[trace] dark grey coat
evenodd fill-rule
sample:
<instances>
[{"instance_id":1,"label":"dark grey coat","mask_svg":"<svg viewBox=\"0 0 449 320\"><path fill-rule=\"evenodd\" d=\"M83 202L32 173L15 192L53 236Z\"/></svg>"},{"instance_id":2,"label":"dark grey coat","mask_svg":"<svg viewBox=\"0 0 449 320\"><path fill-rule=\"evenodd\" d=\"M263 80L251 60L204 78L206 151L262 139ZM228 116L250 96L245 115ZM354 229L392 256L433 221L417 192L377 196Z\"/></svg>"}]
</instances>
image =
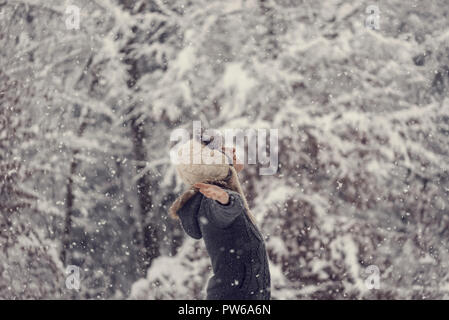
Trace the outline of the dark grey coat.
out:
<instances>
[{"instance_id":1,"label":"dark grey coat","mask_svg":"<svg viewBox=\"0 0 449 320\"><path fill-rule=\"evenodd\" d=\"M188 235L196 239L204 239L206 248L210 257L214 274L209 281L207 288L207 300L270 300L270 275L266 251L262 235L246 214L242 200L239 194L230 190L226 190L231 198L227 206L204 196L199 192L190 198L178 212L183 228Z\"/></svg>"}]
</instances>

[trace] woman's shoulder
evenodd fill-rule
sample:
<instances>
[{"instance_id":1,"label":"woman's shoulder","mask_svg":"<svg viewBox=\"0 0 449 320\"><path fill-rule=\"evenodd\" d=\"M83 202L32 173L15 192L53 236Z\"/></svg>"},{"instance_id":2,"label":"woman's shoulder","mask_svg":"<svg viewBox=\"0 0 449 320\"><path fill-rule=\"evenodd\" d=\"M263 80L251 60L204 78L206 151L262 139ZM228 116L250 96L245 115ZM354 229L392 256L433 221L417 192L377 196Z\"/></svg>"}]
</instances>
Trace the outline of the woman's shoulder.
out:
<instances>
[{"instance_id":1,"label":"woman's shoulder","mask_svg":"<svg viewBox=\"0 0 449 320\"><path fill-rule=\"evenodd\" d=\"M245 209L242 200L240 196L237 192L230 190L225 190L229 195L229 200L227 204L222 204L216 200L210 199L206 197L202 198L207 202L207 207L206 211L209 218L215 226L222 228L226 228L230 226L239 215L243 214Z\"/></svg>"}]
</instances>

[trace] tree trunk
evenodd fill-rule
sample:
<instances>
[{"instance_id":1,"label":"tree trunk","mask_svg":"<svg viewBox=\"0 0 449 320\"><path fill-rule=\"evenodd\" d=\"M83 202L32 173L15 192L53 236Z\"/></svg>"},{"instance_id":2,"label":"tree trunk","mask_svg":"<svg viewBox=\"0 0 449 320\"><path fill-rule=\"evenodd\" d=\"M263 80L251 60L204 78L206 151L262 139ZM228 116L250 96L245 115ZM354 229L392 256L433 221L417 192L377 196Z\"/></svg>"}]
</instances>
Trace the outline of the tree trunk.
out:
<instances>
[{"instance_id":1,"label":"tree trunk","mask_svg":"<svg viewBox=\"0 0 449 320\"><path fill-rule=\"evenodd\" d=\"M73 177L76 173L79 164L76 158L77 154L81 151L78 149L74 149L72 154L72 158L66 189L66 198L65 202L66 206L66 214L64 224L62 246L61 255L61 259L64 265L67 265L70 259L69 254L71 247L72 220L74 209L74 203L75 197L73 191L74 184ZM77 133L78 137L82 136L87 126L87 115L85 119L81 124L79 128Z\"/></svg>"},{"instance_id":2,"label":"tree trunk","mask_svg":"<svg viewBox=\"0 0 449 320\"><path fill-rule=\"evenodd\" d=\"M141 248L139 256L139 265L140 271L144 275L151 264L152 260L160 255L160 251L159 248L161 239L160 224L160 219L154 217L151 210L152 206L151 185L151 181L147 173L136 181L136 187L139 207L141 234ZM133 119L131 122L131 129L133 136L133 147L135 159L138 163L136 170L137 174L146 167L144 164L147 160L147 157L145 149L145 131L144 124Z\"/></svg>"}]
</instances>

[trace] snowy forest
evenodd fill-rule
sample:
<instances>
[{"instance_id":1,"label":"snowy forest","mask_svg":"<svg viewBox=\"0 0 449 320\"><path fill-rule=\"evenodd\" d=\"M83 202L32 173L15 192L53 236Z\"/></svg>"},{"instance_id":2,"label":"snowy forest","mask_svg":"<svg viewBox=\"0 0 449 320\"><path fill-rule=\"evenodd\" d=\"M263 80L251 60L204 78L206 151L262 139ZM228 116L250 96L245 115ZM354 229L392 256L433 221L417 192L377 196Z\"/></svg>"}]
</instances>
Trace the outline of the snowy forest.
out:
<instances>
[{"instance_id":1,"label":"snowy forest","mask_svg":"<svg viewBox=\"0 0 449 320\"><path fill-rule=\"evenodd\" d=\"M189 238L167 212L172 202L185 189L169 159L170 135L177 128L191 129L193 120L213 129L246 128L279 130L279 165L275 175L259 175L259 165L247 165L240 178L250 206L265 238L270 265L272 299L449 299L449 0L124 0L0 0L0 299L204 299L204 290L212 271L203 242ZM79 266L79 286L74 289L67 285L67 266ZM366 284L374 265L378 273L378 285L374 289ZM374 13L378 25L367 23Z\"/></svg>"}]
</instances>

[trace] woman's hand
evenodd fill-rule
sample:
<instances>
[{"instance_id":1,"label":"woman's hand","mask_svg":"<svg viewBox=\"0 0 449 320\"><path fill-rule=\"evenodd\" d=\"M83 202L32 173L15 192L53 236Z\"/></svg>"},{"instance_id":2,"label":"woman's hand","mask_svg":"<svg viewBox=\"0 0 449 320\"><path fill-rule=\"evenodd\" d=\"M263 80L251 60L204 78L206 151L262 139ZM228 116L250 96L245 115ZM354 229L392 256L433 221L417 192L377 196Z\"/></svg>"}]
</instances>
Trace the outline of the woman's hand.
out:
<instances>
[{"instance_id":1,"label":"woman's hand","mask_svg":"<svg viewBox=\"0 0 449 320\"><path fill-rule=\"evenodd\" d=\"M203 183L197 183L193 185L195 186L193 187L198 188L201 193L208 198L218 201L222 204L226 205L229 201L229 197L228 193L219 187L214 185Z\"/></svg>"}]
</instances>

